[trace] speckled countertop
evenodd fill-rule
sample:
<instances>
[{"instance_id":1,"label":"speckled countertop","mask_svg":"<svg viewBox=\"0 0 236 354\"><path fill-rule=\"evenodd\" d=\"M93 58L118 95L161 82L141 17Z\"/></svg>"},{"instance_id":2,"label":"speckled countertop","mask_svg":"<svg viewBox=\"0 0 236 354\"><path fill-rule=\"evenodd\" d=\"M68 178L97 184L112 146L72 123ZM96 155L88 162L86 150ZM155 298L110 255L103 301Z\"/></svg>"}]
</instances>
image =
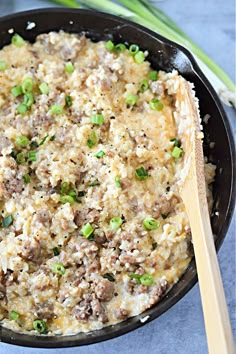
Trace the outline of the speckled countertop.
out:
<instances>
[{"instance_id":1,"label":"speckled countertop","mask_svg":"<svg viewBox=\"0 0 236 354\"><path fill-rule=\"evenodd\" d=\"M76 348L60 349L36 349L19 347L0 343L0 354L74 354L78 352L82 354L166 354L208 354L198 285L196 285L183 299L159 318L132 332L115 339L93 345ZM189 35L197 43L235 80L236 73L235 68L235 0L199 0L195 1L185 0L169 0L157 1L155 3L175 20ZM235 249L236 228L235 222L235 214L219 254L219 261L234 334L236 337L236 318ZM50 6L53 6L45 1L31 0L0 0L0 16L11 13L28 9ZM236 112L232 108L224 107L235 133Z\"/></svg>"}]
</instances>

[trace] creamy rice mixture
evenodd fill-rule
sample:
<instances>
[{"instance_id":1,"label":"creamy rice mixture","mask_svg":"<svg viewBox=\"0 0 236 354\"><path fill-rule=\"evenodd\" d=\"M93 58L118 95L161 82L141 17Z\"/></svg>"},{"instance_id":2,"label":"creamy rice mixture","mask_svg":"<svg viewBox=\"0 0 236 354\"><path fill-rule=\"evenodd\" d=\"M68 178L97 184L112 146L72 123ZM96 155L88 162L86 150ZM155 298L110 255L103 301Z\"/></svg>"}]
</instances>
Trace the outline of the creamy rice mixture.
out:
<instances>
[{"instance_id":1,"label":"creamy rice mixture","mask_svg":"<svg viewBox=\"0 0 236 354\"><path fill-rule=\"evenodd\" d=\"M135 46L114 46L112 42L94 43L82 36L60 32L39 35L33 45L14 34L12 43L0 50L0 202L1 206L0 227L0 319L3 326L19 331L29 331L33 334L72 334L89 331L122 321L127 318L141 313L155 304L181 276L192 258L191 235L187 216L176 185L178 166L184 153L176 128L174 116L176 96L181 78L176 71L169 73L153 71L148 60L148 54ZM214 179L214 166L206 163L206 177L208 185Z\"/></svg>"}]
</instances>

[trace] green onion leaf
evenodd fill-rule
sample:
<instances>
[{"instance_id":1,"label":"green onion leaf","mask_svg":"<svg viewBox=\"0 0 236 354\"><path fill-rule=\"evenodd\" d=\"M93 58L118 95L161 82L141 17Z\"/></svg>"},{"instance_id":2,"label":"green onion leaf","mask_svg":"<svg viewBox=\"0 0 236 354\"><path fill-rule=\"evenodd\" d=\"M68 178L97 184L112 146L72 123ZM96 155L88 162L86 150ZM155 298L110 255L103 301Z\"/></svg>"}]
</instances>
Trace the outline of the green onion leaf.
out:
<instances>
[{"instance_id":1,"label":"green onion leaf","mask_svg":"<svg viewBox=\"0 0 236 354\"><path fill-rule=\"evenodd\" d=\"M26 162L25 153L23 152L21 152L16 155L16 160L18 164L21 164Z\"/></svg>"},{"instance_id":2,"label":"green onion leaf","mask_svg":"<svg viewBox=\"0 0 236 354\"><path fill-rule=\"evenodd\" d=\"M5 71L6 70L7 66L5 61L0 61L0 71Z\"/></svg>"},{"instance_id":3,"label":"green onion leaf","mask_svg":"<svg viewBox=\"0 0 236 354\"><path fill-rule=\"evenodd\" d=\"M65 69L66 73L70 74L74 72L74 67L72 63L71 62L67 62L65 65Z\"/></svg>"},{"instance_id":4,"label":"green onion leaf","mask_svg":"<svg viewBox=\"0 0 236 354\"><path fill-rule=\"evenodd\" d=\"M117 176L115 178L115 183L117 188L121 188L120 178L121 177Z\"/></svg>"},{"instance_id":5,"label":"green onion leaf","mask_svg":"<svg viewBox=\"0 0 236 354\"><path fill-rule=\"evenodd\" d=\"M162 218L165 219L168 217L169 213L165 214L161 214Z\"/></svg>"},{"instance_id":6,"label":"green onion leaf","mask_svg":"<svg viewBox=\"0 0 236 354\"><path fill-rule=\"evenodd\" d=\"M37 148L39 147L39 145L37 141L31 141L31 145L32 145Z\"/></svg>"},{"instance_id":7,"label":"green onion leaf","mask_svg":"<svg viewBox=\"0 0 236 354\"><path fill-rule=\"evenodd\" d=\"M23 179L26 184L29 184L30 182L30 178L29 174L25 174L24 176L23 174Z\"/></svg>"},{"instance_id":8,"label":"green onion leaf","mask_svg":"<svg viewBox=\"0 0 236 354\"><path fill-rule=\"evenodd\" d=\"M74 204L75 201L73 197L69 195L65 195L60 197L60 202L63 204L69 203L70 204Z\"/></svg>"},{"instance_id":9,"label":"green onion leaf","mask_svg":"<svg viewBox=\"0 0 236 354\"><path fill-rule=\"evenodd\" d=\"M88 223L82 227L81 232L84 237L87 238L94 232L94 230L90 223Z\"/></svg>"},{"instance_id":10,"label":"green onion leaf","mask_svg":"<svg viewBox=\"0 0 236 354\"><path fill-rule=\"evenodd\" d=\"M140 277L140 281L142 285L149 286L153 285L153 277L149 274L144 274Z\"/></svg>"},{"instance_id":11,"label":"green onion leaf","mask_svg":"<svg viewBox=\"0 0 236 354\"><path fill-rule=\"evenodd\" d=\"M93 114L91 118L91 122L96 125L102 125L104 122L104 116L101 114Z\"/></svg>"},{"instance_id":12,"label":"green onion leaf","mask_svg":"<svg viewBox=\"0 0 236 354\"><path fill-rule=\"evenodd\" d=\"M126 48L125 44L121 43L117 44L115 47L115 51L118 53L124 52L126 49Z\"/></svg>"},{"instance_id":13,"label":"green onion leaf","mask_svg":"<svg viewBox=\"0 0 236 354\"><path fill-rule=\"evenodd\" d=\"M37 160L36 153L36 151L32 150L30 150L29 153L28 157L28 161L32 162Z\"/></svg>"},{"instance_id":14,"label":"green onion leaf","mask_svg":"<svg viewBox=\"0 0 236 354\"><path fill-rule=\"evenodd\" d=\"M78 197L82 197L85 196L85 192L83 191L79 191L78 193Z\"/></svg>"},{"instance_id":15,"label":"green onion leaf","mask_svg":"<svg viewBox=\"0 0 236 354\"><path fill-rule=\"evenodd\" d=\"M29 139L25 136L18 136L15 141L16 145L22 147L26 147L29 143Z\"/></svg>"},{"instance_id":16,"label":"green onion leaf","mask_svg":"<svg viewBox=\"0 0 236 354\"><path fill-rule=\"evenodd\" d=\"M44 82L39 85L39 89L42 94L48 95L49 93L49 87L47 83Z\"/></svg>"},{"instance_id":17,"label":"green onion leaf","mask_svg":"<svg viewBox=\"0 0 236 354\"><path fill-rule=\"evenodd\" d=\"M105 47L108 51L112 52L114 48L115 47L113 42L110 40L105 43Z\"/></svg>"},{"instance_id":18,"label":"green onion leaf","mask_svg":"<svg viewBox=\"0 0 236 354\"><path fill-rule=\"evenodd\" d=\"M180 147L175 146L171 153L171 156L177 159L181 157L182 157L183 153L183 149L179 148Z\"/></svg>"},{"instance_id":19,"label":"green onion leaf","mask_svg":"<svg viewBox=\"0 0 236 354\"><path fill-rule=\"evenodd\" d=\"M137 64L140 64L144 62L145 60L145 55L143 51L137 51L139 52L134 55L134 59Z\"/></svg>"},{"instance_id":20,"label":"green onion leaf","mask_svg":"<svg viewBox=\"0 0 236 354\"><path fill-rule=\"evenodd\" d=\"M170 142L174 142L174 146L179 147L181 146L181 144L180 140L179 140L176 138L172 138L170 141Z\"/></svg>"},{"instance_id":21,"label":"green onion leaf","mask_svg":"<svg viewBox=\"0 0 236 354\"><path fill-rule=\"evenodd\" d=\"M68 182L63 182L61 185L60 193L61 195L65 195L66 194L68 190L69 184Z\"/></svg>"},{"instance_id":22,"label":"green onion leaf","mask_svg":"<svg viewBox=\"0 0 236 354\"><path fill-rule=\"evenodd\" d=\"M56 263L53 265L53 269L54 273L56 273L60 275L66 274L65 273L65 268L62 263Z\"/></svg>"},{"instance_id":23,"label":"green onion leaf","mask_svg":"<svg viewBox=\"0 0 236 354\"><path fill-rule=\"evenodd\" d=\"M33 328L38 332L41 334L43 334L47 332L47 325L46 321L42 320L34 320L33 324Z\"/></svg>"},{"instance_id":24,"label":"green onion leaf","mask_svg":"<svg viewBox=\"0 0 236 354\"><path fill-rule=\"evenodd\" d=\"M160 221L159 223L156 219L150 217L146 218L143 222L143 226L148 230L154 230L158 229L161 226Z\"/></svg>"},{"instance_id":25,"label":"green onion leaf","mask_svg":"<svg viewBox=\"0 0 236 354\"><path fill-rule=\"evenodd\" d=\"M138 96L133 94L129 94L126 98L125 102L127 106L134 106L137 102Z\"/></svg>"},{"instance_id":26,"label":"green onion leaf","mask_svg":"<svg viewBox=\"0 0 236 354\"><path fill-rule=\"evenodd\" d=\"M28 77L24 79L22 85L22 90L24 94L32 92L33 88L33 79L30 77Z\"/></svg>"},{"instance_id":27,"label":"green onion leaf","mask_svg":"<svg viewBox=\"0 0 236 354\"><path fill-rule=\"evenodd\" d=\"M149 87L148 80L145 79L143 80L139 83L139 92L143 93L148 90Z\"/></svg>"},{"instance_id":28,"label":"green onion leaf","mask_svg":"<svg viewBox=\"0 0 236 354\"><path fill-rule=\"evenodd\" d=\"M104 151L99 151L95 156L95 157L100 158L102 158L104 155L105 157L105 155Z\"/></svg>"},{"instance_id":29,"label":"green onion leaf","mask_svg":"<svg viewBox=\"0 0 236 354\"><path fill-rule=\"evenodd\" d=\"M153 242L152 245L153 250L155 250L156 249L158 244L156 243L158 242Z\"/></svg>"},{"instance_id":30,"label":"green onion leaf","mask_svg":"<svg viewBox=\"0 0 236 354\"><path fill-rule=\"evenodd\" d=\"M66 96L65 99L66 106L70 107L70 105L71 107L73 102L72 101L72 97L70 96Z\"/></svg>"},{"instance_id":31,"label":"green onion leaf","mask_svg":"<svg viewBox=\"0 0 236 354\"><path fill-rule=\"evenodd\" d=\"M12 93L14 97L18 97L18 96L22 95L23 92L21 86L19 85L17 85L11 89L11 93Z\"/></svg>"},{"instance_id":32,"label":"green onion leaf","mask_svg":"<svg viewBox=\"0 0 236 354\"><path fill-rule=\"evenodd\" d=\"M15 321L18 320L19 316L20 316L19 313L13 310L11 311L10 312L10 318Z\"/></svg>"},{"instance_id":33,"label":"green onion leaf","mask_svg":"<svg viewBox=\"0 0 236 354\"><path fill-rule=\"evenodd\" d=\"M24 103L20 103L18 106L17 110L19 114L23 114L22 115L26 113L28 109L28 108Z\"/></svg>"},{"instance_id":34,"label":"green onion leaf","mask_svg":"<svg viewBox=\"0 0 236 354\"><path fill-rule=\"evenodd\" d=\"M139 52L139 46L135 44L131 44L133 45L130 45L129 50L130 54L133 56Z\"/></svg>"},{"instance_id":35,"label":"green onion leaf","mask_svg":"<svg viewBox=\"0 0 236 354\"><path fill-rule=\"evenodd\" d=\"M157 99L154 99L149 102L151 103L149 103L152 110L160 111L162 110L164 106L162 102Z\"/></svg>"},{"instance_id":36,"label":"green onion leaf","mask_svg":"<svg viewBox=\"0 0 236 354\"><path fill-rule=\"evenodd\" d=\"M63 113L63 107L61 105L55 104L56 105L52 105L50 109L50 112L54 115L58 115Z\"/></svg>"},{"instance_id":37,"label":"green onion leaf","mask_svg":"<svg viewBox=\"0 0 236 354\"><path fill-rule=\"evenodd\" d=\"M9 226L13 223L13 220L12 215L8 215L8 216L2 219L2 227L5 228Z\"/></svg>"},{"instance_id":38,"label":"green onion leaf","mask_svg":"<svg viewBox=\"0 0 236 354\"><path fill-rule=\"evenodd\" d=\"M94 181L96 182L91 182L93 183L88 184L88 188L89 187L99 186L100 184L100 182L98 181Z\"/></svg>"},{"instance_id":39,"label":"green onion leaf","mask_svg":"<svg viewBox=\"0 0 236 354\"><path fill-rule=\"evenodd\" d=\"M158 77L158 72L155 70L153 70L149 72L149 79L153 81L156 81Z\"/></svg>"},{"instance_id":40,"label":"green onion leaf","mask_svg":"<svg viewBox=\"0 0 236 354\"><path fill-rule=\"evenodd\" d=\"M131 279L135 279L137 282L137 283L141 284L140 280L141 276L140 274L135 274L131 273L133 274L128 274L128 275Z\"/></svg>"},{"instance_id":41,"label":"green onion leaf","mask_svg":"<svg viewBox=\"0 0 236 354\"><path fill-rule=\"evenodd\" d=\"M105 273L103 276L103 278L107 279L112 282L115 282L115 278L109 273Z\"/></svg>"},{"instance_id":42,"label":"green onion leaf","mask_svg":"<svg viewBox=\"0 0 236 354\"><path fill-rule=\"evenodd\" d=\"M148 178L148 174L146 170L142 167L141 167L137 169L136 168L135 175L136 179L140 180L141 181L142 181Z\"/></svg>"},{"instance_id":43,"label":"green onion leaf","mask_svg":"<svg viewBox=\"0 0 236 354\"><path fill-rule=\"evenodd\" d=\"M117 216L113 217L110 221L110 226L113 231L115 231L119 229L123 222L121 218Z\"/></svg>"},{"instance_id":44,"label":"green onion leaf","mask_svg":"<svg viewBox=\"0 0 236 354\"><path fill-rule=\"evenodd\" d=\"M24 39L18 34L14 34L11 40L11 43L14 45L18 47L22 47L25 43Z\"/></svg>"},{"instance_id":45,"label":"green onion leaf","mask_svg":"<svg viewBox=\"0 0 236 354\"><path fill-rule=\"evenodd\" d=\"M56 135L54 135L50 137L50 141L54 141L56 137Z\"/></svg>"},{"instance_id":46,"label":"green onion leaf","mask_svg":"<svg viewBox=\"0 0 236 354\"><path fill-rule=\"evenodd\" d=\"M28 93L24 94L24 99L23 104L26 105L27 108L30 108L34 102L34 97L32 93Z\"/></svg>"},{"instance_id":47,"label":"green onion leaf","mask_svg":"<svg viewBox=\"0 0 236 354\"><path fill-rule=\"evenodd\" d=\"M53 252L54 256L58 256L60 253L58 247L54 247L53 250Z\"/></svg>"},{"instance_id":48,"label":"green onion leaf","mask_svg":"<svg viewBox=\"0 0 236 354\"><path fill-rule=\"evenodd\" d=\"M39 144L39 146L43 145L48 137L48 135L46 135L41 141Z\"/></svg>"},{"instance_id":49,"label":"green onion leaf","mask_svg":"<svg viewBox=\"0 0 236 354\"><path fill-rule=\"evenodd\" d=\"M96 145L98 141L97 136L95 131L91 131L91 133L89 139L87 140L87 144L89 148L91 148L95 145Z\"/></svg>"}]
</instances>

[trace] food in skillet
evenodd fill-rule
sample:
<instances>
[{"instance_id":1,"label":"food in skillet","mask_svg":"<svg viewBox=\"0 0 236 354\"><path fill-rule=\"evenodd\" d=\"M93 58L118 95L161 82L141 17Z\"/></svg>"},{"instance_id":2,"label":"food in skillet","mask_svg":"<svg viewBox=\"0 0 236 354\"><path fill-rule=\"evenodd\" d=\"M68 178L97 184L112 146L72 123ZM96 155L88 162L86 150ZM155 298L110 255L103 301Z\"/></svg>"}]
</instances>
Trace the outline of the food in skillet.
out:
<instances>
[{"instance_id":1,"label":"food in skillet","mask_svg":"<svg viewBox=\"0 0 236 354\"><path fill-rule=\"evenodd\" d=\"M0 201L1 205L0 250L0 319L2 325L17 331L29 331L33 334L72 334L89 331L122 321L129 317L139 314L157 303L181 276L192 258L191 233L185 209L179 195L176 180L180 173L179 164L184 153L180 138L176 136L175 115L182 115L185 120L185 102L177 102L176 97L182 78L176 71L169 73L152 69L148 60L148 53L141 51L137 45L115 44L111 41L94 43L85 37L73 34L51 32L38 36L34 44L28 43L15 33L10 44L0 51ZM214 166L208 163L206 167L206 180L209 185L214 179ZM209 202L211 197L208 189Z\"/></svg>"}]
</instances>

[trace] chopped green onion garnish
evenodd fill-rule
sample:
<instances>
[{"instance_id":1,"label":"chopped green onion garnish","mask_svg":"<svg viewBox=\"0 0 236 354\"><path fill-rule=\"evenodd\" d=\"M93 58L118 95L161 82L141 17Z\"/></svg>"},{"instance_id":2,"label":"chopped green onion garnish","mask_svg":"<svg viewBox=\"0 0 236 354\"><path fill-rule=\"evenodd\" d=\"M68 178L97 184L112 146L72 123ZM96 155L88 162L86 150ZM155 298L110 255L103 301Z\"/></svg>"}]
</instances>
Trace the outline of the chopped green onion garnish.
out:
<instances>
[{"instance_id":1,"label":"chopped green onion garnish","mask_svg":"<svg viewBox=\"0 0 236 354\"><path fill-rule=\"evenodd\" d=\"M5 71L6 70L7 66L5 61L0 61L0 71Z\"/></svg>"},{"instance_id":2,"label":"chopped green onion garnish","mask_svg":"<svg viewBox=\"0 0 236 354\"><path fill-rule=\"evenodd\" d=\"M155 250L157 247L157 242L153 242L152 245L153 250Z\"/></svg>"},{"instance_id":3,"label":"chopped green onion garnish","mask_svg":"<svg viewBox=\"0 0 236 354\"><path fill-rule=\"evenodd\" d=\"M14 34L11 40L11 43L16 46L19 47L23 46L25 43L24 39L18 34Z\"/></svg>"},{"instance_id":4,"label":"chopped green onion garnish","mask_svg":"<svg viewBox=\"0 0 236 354\"><path fill-rule=\"evenodd\" d=\"M139 64L143 63L145 60L145 55L143 51L137 51L139 52L135 54L134 57L135 62Z\"/></svg>"},{"instance_id":5,"label":"chopped green onion garnish","mask_svg":"<svg viewBox=\"0 0 236 354\"><path fill-rule=\"evenodd\" d=\"M162 110L164 106L162 102L157 99L152 99L154 100L151 100L149 104L150 104L151 109L158 111L161 111Z\"/></svg>"},{"instance_id":6,"label":"chopped green onion garnish","mask_svg":"<svg viewBox=\"0 0 236 354\"><path fill-rule=\"evenodd\" d=\"M2 219L2 227L5 228L11 225L13 221L12 215L8 215L8 216Z\"/></svg>"},{"instance_id":7,"label":"chopped green onion garnish","mask_svg":"<svg viewBox=\"0 0 236 354\"><path fill-rule=\"evenodd\" d=\"M54 141L56 137L56 135L52 135L54 136L51 136L50 141Z\"/></svg>"},{"instance_id":8,"label":"chopped green onion garnish","mask_svg":"<svg viewBox=\"0 0 236 354\"><path fill-rule=\"evenodd\" d=\"M107 279L112 282L115 282L115 278L109 273L105 273L103 276L103 278Z\"/></svg>"},{"instance_id":9,"label":"chopped green onion garnish","mask_svg":"<svg viewBox=\"0 0 236 354\"><path fill-rule=\"evenodd\" d=\"M88 187L90 187L99 186L100 184L100 182L96 181L94 182L93 182L89 184L88 183Z\"/></svg>"},{"instance_id":10,"label":"chopped green onion garnish","mask_svg":"<svg viewBox=\"0 0 236 354\"><path fill-rule=\"evenodd\" d=\"M50 109L50 112L54 115L58 115L63 113L63 107L61 105L55 104L56 105L52 105Z\"/></svg>"},{"instance_id":11,"label":"chopped green onion garnish","mask_svg":"<svg viewBox=\"0 0 236 354\"><path fill-rule=\"evenodd\" d=\"M62 263L55 263L53 266L53 271L58 274L62 275L65 274L65 268Z\"/></svg>"},{"instance_id":12,"label":"chopped green onion garnish","mask_svg":"<svg viewBox=\"0 0 236 354\"><path fill-rule=\"evenodd\" d=\"M40 90L42 94L48 95L49 93L49 87L47 83L44 82L39 85L39 90Z\"/></svg>"},{"instance_id":13,"label":"chopped green onion garnish","mask_svg":"<svg viewBox=\"0 0 236 354\"><path fill-rule=\"evenodd\" d=\"M42 320L34 320L33 324L33 328L38 332L41 334L42 334L46 333L47 329L47 325L46 321Z\"/></svg>"},{"instance_id":14,"label":"chopped green onion garnish","mask_svg":"<svg viewBox=\"0 0 236 354\"><path fill-rule=\"evenodd\" d=\"M150 217L146 218L143 222L143 226L148 230L154 230L158 229L161 226L160 221L159 223L156 219Z\"/></svg>"},{"instance_id":15,"label":"chopped green onion garnish","mask_svg":"<svg viewBox=\"0 0 236 354\"><path fill-rule=\"evenodd\" d=\"M179 141L177 138L173 138L169 141L174 143L174 146L178 147L182 146L181 145L180 139Z\"/></svg>"},{"instance_id":16,"label":"chopped green onion garnish","mask_svg":"<svg viewBox=\"0 0 236 354\"><path fill-rule=\"evenodd\" d=\"M110 51L113 51L114 47L114 43L110 40L105 43L105 47L108 51L112 52Z\"/></svg>"},{"instance_id":17,"label":"chopped green onion garnish","mask_svg":"<svg viewBox=\"0 0 236 354\"><path fill-rule=\"evenodd\" d=\"M169 213L165 214L161 214L162 218L165 219L168 217Z\"/></svg>"},{"instance_id":18,"label":"chopped green onion garnish","mask_svg":"<svg viewBox=\"0 0 236 354\"><path fill-rule=\"evenodd\" d=\"M66 96L65 99L66 106L70 107L71 105L72 107L72 97L70 96Z\"/></svg>"},{"instance_id":19,"label":"chopped green onion garnish","mask_svg":"<svg viewBox=\"0 0 236 354\"><path fill-rule=\"evenodd\" d=\"M141 284L139 283L142 283L140 281L141 275L139 274L128 274L128 276L132 279L136 279L137 283Z\"/></svg>"},{"instance_id":20,"label":"chopped green onion garnish","mask_svg":"<svg viewBox=\"0 0 236 354\"><path fill-rule=\"evenodd\" d=\"M146 170L142 167L141 167L137 169L136 168L135 174L136 178L141 181L142 181L148 178L148 174Z\"/></svg>"},{"instance_id":21,"label":"chopped green onion garnish","mask_svg":"<svg viewBox=\"0 0 236 354\"><path fill-rule=\"evenodd\" d=\"M16 137L16 138L15 142L17 146L26 147L29 143L29 139L25 136L20 136Z\"/></svg>"},{"instance_id":22,"label":"chopped green onion garnish","mask_svg":"<svg viewBox=\"0 0 236 354\"><path fill-rule=\"evenodd\" d=\"M74 67L72 63L71 62L67 62L65 65L65 69L66 73L70 74L74 72Z\"/></svg>"},{"instance_id":23,"label":"chopped green onion garnish","mask_svg":"<svg viewBox=\"0 0 236 354\"><path fill-rule=\"evenodd\" d=\"M129 50L130 54L134 56L136 54L139 52L139 46L135 44L131 44L133 45L130 45Z\"/></svg>"},{"instance_id":24,"label":"chopped green onion garnish","mask_svg":"<svg viewBox=\"0 0 236 354\"><path fill-rule=\"evenodd\" d=\"M100 158L104 156L105 155L104 151L99 151L95 156L98 158Z\"/></svg>"},{"instance_id":25,"label":"chopped green onion garnish","mask_svg":"<svg viewBox=\"0 0 236 354\"><path fill-rule=\"evenodd\" d=\"M126 50L126 46L122 43L120 43L116 45L115 48L116 52L120 53L125 51Z\"/></svg>"},{"instance_id":26,"label":"chopped green onion garnish","mask_svg":"<svg viewBox=\"0 0 236 354\"><path fill-rule=\"evenodd\" d=\"M46 135L41 141L39 144L39 146L43 145L48 137L48 135Z\"/></svg>"},{"instance_id":27,"label":"chopped green onion garnish","mask_svg":"<svg viewBox=\"0 0 236 354\"><path fill-rule=\"evenodd\" d=\"M177 159L181 157L183 154L183 149L179 148L180 147L175 146L172 151L171 154L171 156Z\"/></svg>"},{"instance_id":28,"label":"chopped green onion garnish","mask_svg":"<svg viewBox=\"0 0 236 354\"><path fill-rule=\"evenodd\" d=\"M23 174L23 179L26 184L29 184L30 182L30 178L29 174L25 174L24 176Z\"/></svg>"},{"instance_id":29,"label":"chopped green onion garnish","mask_svg":"<svg viewBox=\"0 0 236 354\"><path fill-rule=\"evenodd\" d=\"M87 140L87 144L89 148L91 148L95 145L96 145L98 141L97 136L95 131L91 131L91 133L89 139Z\"/></svg>"},{"instance_id":30,"label":"chopped green onion garnish","mask_svg":"<svg viewBox=\"0 0 236 354\"><path fill-rule=\"evenodd\" d=\"M120 177L118 176L116 176L115 179L116 186L117 188L121 188Z\"/></svg>"},{"instance_id":31,"label":"chopped green onion garnish","mask_svg":"<svg viewBox=\"0 0 236 354\"><path fill-rule=\"evenodd\" d=\"M32 93L27 93L24 95L24 99L23 104L24 104L28 107L26 108L30 108L34 102L34 97Z\"/></svg>"},{"instance_id":32,"label":"chopped green onion garnish","mask_svg":"<svg viewBox=\"0 0 236 354\"><path fill-rule=\"evenodd\" d=\"M81 201L77 199L77 195L75 191L72 189L70 189L68 193L68 195L72 197L74 200L75 201L79 203L81 203Z\"/></svg>"},{"instance_id":33,"label":"chopped green onion garnish","mask_svg":"<svg viewBox=\"0 0 236 354\"><path fill-rule=\"evenodd\" d=\"M25 105L27 104L22 103L21 102L18 106L17 110L19 114L23 114L22 115L26 113L28 109L29 108Z\"/></svg>"},{"instance_id":34,"label":"chopped green onion garnish","mask_svg":"<svg viewBox=\"0 0 236 354\"><path fill-rule=\"evenodd\" d=\"M38 146L39 148L39 145L37 141L31 141L31 145L32 145L37 148Z\"/></svg>"},{"instance_id":35,"label":"chopped green onion garnish","mask_svg":"<svg viewBox=\"0 0 236 354\"><path fill-rule=\"evenodd\" d=\"M91 118L92 123L98 125L102 125L104 121L104 116L101 114L93 114Z\"/></svg>"},{"instance_id":36,"label":"chopped green onion garnish","mask_svg":"<svg viewBox=\"0 0 236 354\"><path fill-rule=\"evenodd\" d=\"M23 152L21 152L16 155L16 160L18 164L21 164L26 162L25 153Z\"/></svg>"},{"instance_id":37,"label":"chopped green onion garnish","mask_svg":"<svg viewBox=\"0 0 236 354\"><path fill-rule=\"evenodd\" d=\"M141 274L143 275L135 274L128 274L128 276L132 279L136 279L137 283L140 284L148 286L151 286L153 283L153 277L149 274Z\"/></svg>"},{"instance_id":38,"label":"chopped green onion garnish","mask_svg":"<svg viewBox=\"0 0 236 354\"><path fill-rule=\"evenodd\" d=\"M78 197L82 197L85 196L85 192L83 191L79 191L78 193Z\"/></svg>"},{"instance_id":39,"label":"chopped green onion garnish","mask_svg":"<svg viewBox=\"0 0 236 354\"><path fill-rule=\"evenodd\" d=\"M65 195L66 194L68 190L69 184L68 182L63 182L61 185L60 193L61 195Z\"/></svg>"},{"instance_id":40,"label":"chopped green onion garnish","mask_svg":"<svg viewBox=\"0 0 236 354\"><path fill-rule=\"evenodd\" d=\"M69 203L70 204L74 204L75 201L73 197L69 195L65 195L60 197L60 202L63 204Z\"/></svg>"},{"instance_id":41,"label":"chopped green onion garnish","mask_svg":"<svg viewBox=\"0 0 236 354\"><path fill-rule=\"evenodd\" d=\"M118 229L119 229L123 222L121 218L117 216L113 217L110 221L110 226L113 231L117 230Z\"/></svg>"},{"instance_id":42,"label":"chopped green onion garnish","mask_svg":"<svg viewBox=\"0 0 236 354\"><path fill-rule=\"evenodd\" d=\"M153 81L156 81L158 77L158 72L155 70L151 71L149 73L149 79Z\"/></svg>"},{"instance_id":43,"label":"chopped green onion garnish","mask_svg":"<svg viewBox=\"0 0 236 354\"><path fill-rule=\"evenodd\" d=\"M33 79L30 77L28 77L24 79L22 85L22 90L24 94L32 92L33 88Z\"/></svg>"},{"instance_id":44,"label":"chopped green onion garnish","mask_svg":"<svg viewBox=\"0 0 236 354\"><path fill-rule=\"evenodd\" d=\"M82 227L81 232L84 237L87 238L91 235L94 231L93 227L89 224L91 223L88 223Z\"/></svg>"},{"instance_id":45,"label":"chopped green onion garnish","mask_svg":"<svg viewBox=\"0 0 236 354\"><path fill-rule=\"evenodd\" d=\"M125 102L127 106L134 106L137 102L138 96L133 94L129 94L126 98Z\"/></svg>"},{"instance_id":46,"label":"chopped green onion garnish","mask_svg":"<svg viewBox=\"0 0 236 354\"><path fill-rule=\"evenodd\" d=\"M141 81L139 85L139 91L142 93L146 91L146 89L147 91L149 87L148 80L145 79Z\"/></svg>"},{"instance_id":47,"label":"chopped green onion garnish","mask_svg":"<svg viewBox=\"0 0 236 354\"><path fill-rule=\"evenodd\" d=\"M10 312L10 317L11 319L16 321L19 317L20 316L19 313L13 310Z\"/></svg>"},{"instance_id":48,"label":"chopped green onion garnish","mask_svg":"<svg viewBox=\"0 0 236 354\"><path fill-rule=\"evenodd\" d=\"M29 151L28 161L32 161L32 162L37 160L36 155L36 151L32 150Z\"/></svg>"},{"instance_id":49,"label":"chopped green onion garnish","mask_svg":"<svg viewBox=\"0 0 236 354\"><path fill-rule=\"evenodd\" d=\"M17 85L11 89L11 93L12 93L14 97L18 97L18 96L22 95L23 91L22 93L22 89L20 85Z\"/></svg>"},{"instance_id":50,"label":"chopped green onion garnish","mask_svg":"<svg viewBox=\"0 0 236 354\"><path fill-rule=\"evenodd\" d=\"M53 252L54 256L58 256L60 252L59 253L58 247L54 247L53 250Z\"/></svg>"}]
</instances>

